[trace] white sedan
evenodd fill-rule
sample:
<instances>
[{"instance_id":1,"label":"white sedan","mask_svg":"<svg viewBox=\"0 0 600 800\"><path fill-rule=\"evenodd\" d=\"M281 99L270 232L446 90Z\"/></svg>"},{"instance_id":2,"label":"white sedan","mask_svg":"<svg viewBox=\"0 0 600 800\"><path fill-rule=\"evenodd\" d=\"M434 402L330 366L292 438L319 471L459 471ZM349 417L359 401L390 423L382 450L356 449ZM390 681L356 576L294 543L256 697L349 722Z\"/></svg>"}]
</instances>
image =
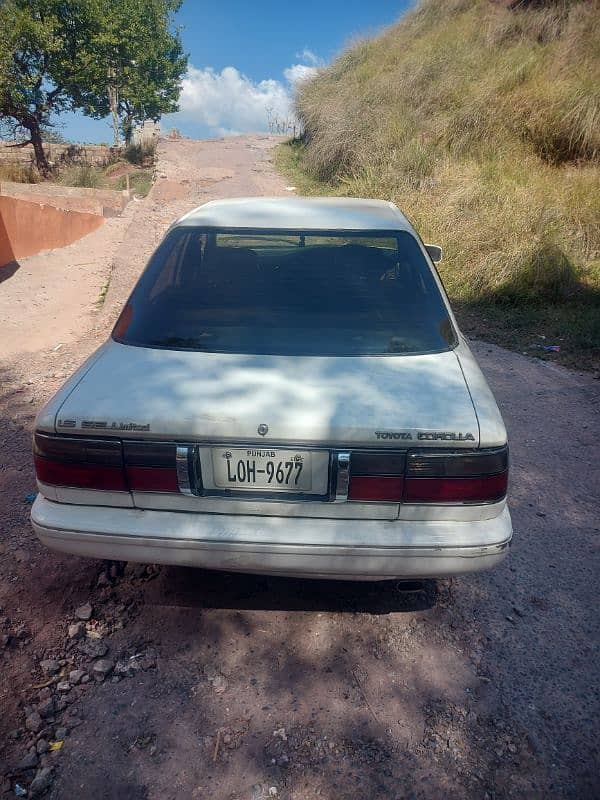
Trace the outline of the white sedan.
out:
<instances>
[{"instance_id":1,"label":"white sedan","mask_svg":"<svg viewBox=\"0 0 600 800\"><path fill-rule=\"evenodd\" d=\"M513 536L506 500L508 457L506 430L492 394L454 318L433 263L442 254L436 246L424 245L406 218L389 202L357 199L251 198L209 202L173 224L140 278L111 335L44 407L35 421L34 452L39 494L32 508L32 523L42 542L56 550L95 558L183 565L258 573L351 579L435 577L482 570L500 563Z\"/></svg>"}]
</instances>

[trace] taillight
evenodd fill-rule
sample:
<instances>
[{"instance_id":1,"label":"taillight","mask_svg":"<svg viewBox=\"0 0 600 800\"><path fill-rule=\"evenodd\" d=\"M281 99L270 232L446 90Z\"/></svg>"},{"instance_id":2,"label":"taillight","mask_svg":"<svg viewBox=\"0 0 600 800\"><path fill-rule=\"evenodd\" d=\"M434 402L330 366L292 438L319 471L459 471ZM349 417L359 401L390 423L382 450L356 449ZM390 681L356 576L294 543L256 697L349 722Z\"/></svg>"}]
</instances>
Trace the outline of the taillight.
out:
<instances>
[{"instance_id":1,"label":"taillight","mask_svg":"<svg viewBox=\"0 0 600 800\"><path fill-rule=\"evenodd\" d=\"M348 488L348 500L368 502L376 501L398 502L402 500L404 484L404 476L406 457L405 453L376 453L352 452L350 462L350 478Z\"/></svg>"},{"instance_id":2,"label":"taillight","mask_svg":"<svg viewBox=\"0 0 600 800\"><path fill-rule=\"evenodd\" d=\"M86 439L82 437L64 437L35 433L34 438L34 458L36 474L41 483L58 486L119 491L127 491L123 463L121 442L117 440Z\"/></svg>"},{"instance_id":3,"label":"taillight","mask_svg":"<svg viewBox=\"0 0 600 800\"><path fill-rule=\"evenodd\" d=\"M176 463L176 445L172 443L131 442L114 439L88 439L81 437L56 436L42 433L34 433L34 458L36 473L40 482L49 485L76 488L117 491L180 492Z\"/></svg>"},{"instance_id":4,"label":"taillight","mask_svg":"<svg viewBox=\"0 0 600 800\"><path fill-rule=\"evenodd\" d=\"M386 501L397 502L401 501L403 494L404 479L399 476L351 476L348 494L348 500L361 501Z\"/></svg>"},{"instance_id":5,"label":"taillight","mask_svg":"<svg viewBox=\"0 0 600 800\"><path fill-rule=\"evenodd\" d=\"M487 503L501 500L506 495L508 478L508 451L506 447L496 449L466 452L414 452L408 453L404 494L404 503Z\"/></svg>"},{"instance_id":6,"label":"taillight","mask_svg":"<svg viewBox=\"0 0 600 800\"><path fill-rule=\"evenodd\" d=\"M125 441L123 446L126 475L129 486L133 491L174 492L179 492L179 487L176 466L176 447L175 443L129 442Z\"/></svg>"},{"instance_id":7,"label":"taillight","mask_svg":"<svg viewBox=\"0 0 600 800\"><path fill-rule=\"evenodd\" d=\"M508 451L506 447L476 451L411 451L407 453L355 452L351 453L348 501L377 502L400 502L416 504L465 503L486 503L499 501L506 496L508 477Z\"/></svg>"},{"instance_id":8,"label":"taillight","mask_svg":"<svg viewBox=\"0 0 600 800\"><path fill-rule=\"evenodd\" d=\"M118 341L124 336L131 323L133 315L133 305L128 301L123 308L115 325L112 332L112 338Z\"/></svg>"}]
</instances>

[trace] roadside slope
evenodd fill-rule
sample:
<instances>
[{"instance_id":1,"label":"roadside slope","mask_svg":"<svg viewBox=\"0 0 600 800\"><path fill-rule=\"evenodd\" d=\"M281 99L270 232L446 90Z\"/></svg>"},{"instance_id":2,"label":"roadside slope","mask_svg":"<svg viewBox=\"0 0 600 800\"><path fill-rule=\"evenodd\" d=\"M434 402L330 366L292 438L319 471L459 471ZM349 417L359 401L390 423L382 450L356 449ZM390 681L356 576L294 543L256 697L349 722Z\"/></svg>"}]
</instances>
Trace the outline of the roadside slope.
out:
<instances>
[{"instance_id":1,"label":"roadside slope","mask_svg":"<svg viewBox=\"0 0 600 800\"><path fill-rule=\"evenodd\" d=\"M443 245L446 257L439 270L467 331L580 368L600 368L600 160L600 5L586 1L521 4L514 11L488 0L422 0L415 9L381 35L355 44L314 78L300 85L296 107L306 129L303 138L281 151L280 160L303 192L381 197L395 201L405 212L425 239ZM544 355L544 345L560 345L561 355Z\"/></svg>"}]
</instances>

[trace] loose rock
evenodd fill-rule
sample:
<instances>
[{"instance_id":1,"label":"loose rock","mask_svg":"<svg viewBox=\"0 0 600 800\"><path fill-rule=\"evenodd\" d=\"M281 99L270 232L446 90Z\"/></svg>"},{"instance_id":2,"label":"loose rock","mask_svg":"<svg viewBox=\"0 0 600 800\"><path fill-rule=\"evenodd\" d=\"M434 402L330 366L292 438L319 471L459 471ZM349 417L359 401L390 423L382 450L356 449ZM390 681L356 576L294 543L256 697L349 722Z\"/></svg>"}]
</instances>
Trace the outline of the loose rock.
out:
<instances>
[{"instance_id":1,"label":"loose rock","mask_svg":"<svg viewBox=\"0 0 600 800\"><path fill-rule=\"evenodd\" d=\"M227 681L223 675L217 675L212 681L213 690L217 694L221 694L225 692L227 688Z\"/></svg>"},{"instance_id":2,"label":"loose rock","mask_svg":"<svg viewBox=\"0 0 600 800\"><path fill-rule=\"evenodd\" d=\"M102 680L109 675L112 671L114 667L114 663L108 659L100 659L95 662L92 669L94 676L97 680Z\"/></svg>"},{"instance_id":3,"label":"loose rock","mask_svg":"<svg viewBox=\"0 0 600 800\"><path fill-rule=\"evenodd\" d=\"M41 729L43 725L43 721L41 715L36 711L32 711L26 718L25 723L25 727L30 731L34 733L38 733Z\"/></svg>"},{"instance_id":4,"label":"loose rock","mask_svg":"<svg viewBox=\"0 0 600 800\"><path fill-rule=\"evenodd\" d=\"M82 622L78 622L69 625L68 630L68 635L70 639L78 639L82 638L85 634L85 624Z\"/></svg>"},{"instance_id":5,"label":"loose rock","mask_svg":"<svg viewBox=\"0 0 600 800\"><path fill-rule=\"evenodd\" d=\"M75 670L71 670L69 674L69 680L72 685L75 685L81 682L82 679L86 674L84 670L77 669Z\"/></svg>"},{"instance_id":6,"label":"loose rock","mask_svg":"<svg viewBox=\"0 0 600 800\"><path fill-rule=\"evenodd\" d=\"M30 797L36 797L40 795L50 787L52 780L52 768L47 767L39 770L36 775L29 788L29 793Z\"/></svg>"},{"instance_id":7,"label":"loose rock","mask_svg":"<svg viewBox=\"0 0 600 800\"><path fill-rule=\"evenodd\" d=\"M37 705L37 710L41 717L45 717L52 716L55 710L55 706L54 699L51 697L43 700Z\"/></svg>"},{"instance_id":8,"label":"loose rock","mask_svg":"<svg viewBox=\"0 0 600 800\"><path fill-rule=\"evenodd\" d=\"M16 772L20 772L36 768L38 764L38 758L36 750L32 749L18 764L16 768Z\"/></svg>"},{"instance_id":9,"label":"loose rock","mask_svg":"<svg viewBox=\"0 0 600 800\"><path fill-rule=\"evenodd\" d=\"M75 611L75 615L79 620L86 621L90 620L92 615L92 607L89 602L79 607Z\"/></svg>"},{"instance_id":10,"label":"loose rock","mask_svg":"<svg viewBox=\"0 0 600 800\"><path fill-rule=\"evenodd\" d=\"M57 728L56 727L54 736L56 741L62 741L67 738L68 733L67 728L63 726Z\"/></svg>"}]
</instances>

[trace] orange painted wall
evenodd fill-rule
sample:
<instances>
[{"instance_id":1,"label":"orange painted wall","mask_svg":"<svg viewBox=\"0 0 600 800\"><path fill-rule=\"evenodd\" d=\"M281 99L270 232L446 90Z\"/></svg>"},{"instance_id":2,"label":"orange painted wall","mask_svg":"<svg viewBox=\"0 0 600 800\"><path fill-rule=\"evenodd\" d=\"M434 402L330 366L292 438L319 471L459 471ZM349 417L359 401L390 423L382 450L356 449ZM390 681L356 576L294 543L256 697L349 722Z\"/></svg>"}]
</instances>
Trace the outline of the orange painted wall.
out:
<instances>
[{"instance_id":1,"label":"orange painted wall","mask_svg":"<svg viewBox=\"0 0 600 800\"><path fill-rule=\"evenodd\" d=\"M41 251L65 246L88 234L103 224L104 218L99 215L59 209L49 206L0 195L0 267L16 259L36 254Z\"/></svg>"}]
</instances>

